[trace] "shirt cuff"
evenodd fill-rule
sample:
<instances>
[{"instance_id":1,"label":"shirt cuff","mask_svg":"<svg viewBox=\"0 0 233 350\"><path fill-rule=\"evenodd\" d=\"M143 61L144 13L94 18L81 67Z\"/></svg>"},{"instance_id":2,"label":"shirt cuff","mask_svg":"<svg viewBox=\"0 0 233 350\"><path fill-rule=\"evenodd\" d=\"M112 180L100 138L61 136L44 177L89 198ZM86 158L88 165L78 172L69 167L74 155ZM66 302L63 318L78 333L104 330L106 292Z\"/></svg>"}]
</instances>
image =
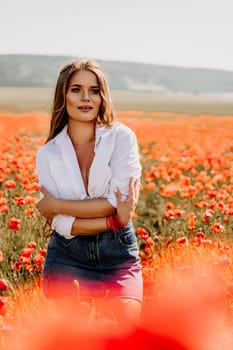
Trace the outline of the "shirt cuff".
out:
<instances>
[{"instance_id":1,"label":"shirt cuff","mask_svg":"<svg viewBox=\"0 0 233 350\"><path fill-rule=\"evenodd\" d=\"M75 219L75 217L58 214L53 219L52 223L51 228L61 235L67 239L71 239L75 237L75 236L71 234L72 226Z\"/></svg>"},{"instance_id":2,"label":"shirt cuff","mask_svg":"<svg viewBox=\"0 0 233 350\"><path fill-rule=\"evenodd\" d=\"M117 208L117 199L115 195L116 194L113 194L106 198L111 205L115 208ZM128 197L128 195L121 195L122 200L126 200Z\"/></svg>"}]
</instances>

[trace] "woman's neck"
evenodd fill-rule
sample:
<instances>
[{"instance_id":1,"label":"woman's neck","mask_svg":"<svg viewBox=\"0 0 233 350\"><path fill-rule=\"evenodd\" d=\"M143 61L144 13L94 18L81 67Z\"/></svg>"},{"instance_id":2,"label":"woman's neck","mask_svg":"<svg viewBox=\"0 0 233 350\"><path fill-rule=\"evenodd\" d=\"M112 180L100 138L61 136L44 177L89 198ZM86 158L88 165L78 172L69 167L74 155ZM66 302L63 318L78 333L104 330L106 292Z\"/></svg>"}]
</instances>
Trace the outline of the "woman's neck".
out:
<instances>
[{"instance_id":1,"label":"woman's neck","mask_svg":"<svg viewBox=\"0 0 233 350\"><path fill-rule=\"evenodd\" d=\"M95 140L95 123L93 122L88 123L88 122L83 123L81 122L77 122L73 123L69 121L68 125L68 129L67 131L74 145L82 145L86 144Z\"/></svg>"}]
</instances>

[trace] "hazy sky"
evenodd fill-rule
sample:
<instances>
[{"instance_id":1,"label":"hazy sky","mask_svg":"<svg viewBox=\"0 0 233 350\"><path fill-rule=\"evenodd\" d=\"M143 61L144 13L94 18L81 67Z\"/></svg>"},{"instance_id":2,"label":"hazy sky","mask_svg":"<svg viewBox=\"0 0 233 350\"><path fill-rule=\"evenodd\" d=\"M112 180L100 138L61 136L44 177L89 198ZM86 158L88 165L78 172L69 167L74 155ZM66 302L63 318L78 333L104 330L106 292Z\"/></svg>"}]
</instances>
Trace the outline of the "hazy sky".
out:
<instances>
[{"instance_id":1,"label":"hazy sky","mask_svg":"<svg viewBox=\"0 0 233 350\"><path fill-rule=\"evenodd\" d=\"M66 55L99 59L141 62L170 65L194 67L219 68L233 71L233 0L85 0L0 0L0 54L15 53Z\"/></svg>"}]
</instances>

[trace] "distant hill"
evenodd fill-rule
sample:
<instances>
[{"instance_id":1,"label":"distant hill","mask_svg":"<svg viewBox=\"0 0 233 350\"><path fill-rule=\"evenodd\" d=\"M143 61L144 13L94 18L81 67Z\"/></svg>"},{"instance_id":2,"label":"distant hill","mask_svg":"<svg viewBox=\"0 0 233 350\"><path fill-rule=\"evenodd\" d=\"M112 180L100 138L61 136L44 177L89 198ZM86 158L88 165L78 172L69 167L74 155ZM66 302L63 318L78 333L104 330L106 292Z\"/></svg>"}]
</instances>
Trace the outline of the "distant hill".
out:
<instances>
[{"instance_id":1,"label":"distant hill","mask_svg":"<svg viewBox=\"0 0 233 350\"><path fill-rule=\"evenodd\" d=\"M112 90L134 91L153 92L164 93L168 92L177 93L190 93L195 95L210 93L233 93L233 72L221 70L193 68L184 68L180 67L128 62L109 61L97 60L104 69L108 77L110 86ZM63 64L71 60L73 57L61 56L29 55L0 55L0 86L5 87L50 87L54 86L59 71Z\"/></svg>"}]
</instances>

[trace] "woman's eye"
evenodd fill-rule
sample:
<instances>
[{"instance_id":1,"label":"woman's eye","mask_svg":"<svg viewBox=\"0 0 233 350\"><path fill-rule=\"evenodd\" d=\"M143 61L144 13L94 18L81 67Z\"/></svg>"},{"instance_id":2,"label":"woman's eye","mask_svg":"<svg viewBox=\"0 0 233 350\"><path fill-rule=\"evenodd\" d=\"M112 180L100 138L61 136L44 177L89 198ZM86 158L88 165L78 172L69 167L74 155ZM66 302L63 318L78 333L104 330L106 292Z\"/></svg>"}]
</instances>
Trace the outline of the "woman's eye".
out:
<instances>
[{"instance_id":1,"label":"woman's eye","mask_svg":"<svg viewBox=\"0 0 233 350\"><path fill-rule=\"evenodd\" d=\"M78 92L80 91L80 88L74 87L76 88L72 88L71 91L71 92L75 92L73 93Z\"/></svg>"},{"instance_id":2,"label":"woman's eye","mask_svg":"<svg viewBox=\"0 0 233 350\"><path fill-rule=\"evenodd\" d=\"M92 89L92 93L95 94L99 94L100 90L99 88L95 89Z\"/></svg>"}]
</instances>

